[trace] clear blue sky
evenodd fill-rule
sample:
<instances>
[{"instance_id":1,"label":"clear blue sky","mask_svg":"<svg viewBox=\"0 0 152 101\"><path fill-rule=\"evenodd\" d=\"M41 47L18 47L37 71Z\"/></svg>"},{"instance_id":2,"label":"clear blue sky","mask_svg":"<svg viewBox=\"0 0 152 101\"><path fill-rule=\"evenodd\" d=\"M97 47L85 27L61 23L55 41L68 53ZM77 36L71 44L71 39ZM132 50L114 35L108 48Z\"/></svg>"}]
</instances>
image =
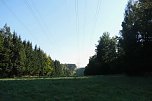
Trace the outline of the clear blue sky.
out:
<instances>
[{"instance_id":1,"label":"clear blue sky","mask_svg":"<svg viewBox=\"0 0 152 101\"><path fill-rule=\"evenodd\" d=\"M128 1L129 0L0 0L0 27L3 27L6 22L10 26L12 31L16 31L18 35L20 35L23 39L30 40L34 45L36 44L41 47L44 51L54 59L58 60L62 63L72 63L77 64L78 67L83 67L87 65L90 57L95 53L95 45L99 39L103 32L110 32L111 36L119 35L119 30L121 30L121 23L123 20L124 14L124 10Z\"/></svg>"}]
</instances>

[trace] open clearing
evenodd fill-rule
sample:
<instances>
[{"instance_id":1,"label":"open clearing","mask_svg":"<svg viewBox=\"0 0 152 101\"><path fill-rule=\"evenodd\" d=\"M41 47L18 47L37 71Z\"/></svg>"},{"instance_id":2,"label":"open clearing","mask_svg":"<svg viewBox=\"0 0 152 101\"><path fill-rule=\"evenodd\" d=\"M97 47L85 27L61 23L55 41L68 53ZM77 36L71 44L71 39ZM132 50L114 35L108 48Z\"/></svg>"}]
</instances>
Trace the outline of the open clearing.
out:
<instances>
[{"instance_id":1,"label":"open clearing","mask_svg":"<svg viewBox=\"0 0 152 101\"><path fill-rule=\"evenodd\" d=\"M26 78L6 79L0 79L0 101L152 101L152 77L136 77L116 76L96 76L94 77L78 77L58 78Z\"/></svg>"}]
</instances>

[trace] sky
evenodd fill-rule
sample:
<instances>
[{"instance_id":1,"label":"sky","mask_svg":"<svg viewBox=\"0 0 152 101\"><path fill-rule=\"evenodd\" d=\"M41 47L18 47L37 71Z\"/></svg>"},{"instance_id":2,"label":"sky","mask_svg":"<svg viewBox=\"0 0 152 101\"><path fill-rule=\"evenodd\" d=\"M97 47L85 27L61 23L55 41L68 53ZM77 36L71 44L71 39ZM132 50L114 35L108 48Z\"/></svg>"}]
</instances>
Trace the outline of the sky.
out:
<instances>
[{"instance_id":1,"label":"sky","mask_svg":"<svg viewBox=\"0 0 152 101\"><path fill-rule=\"evenodd\" d=\"M128 0L0 0L0 29L6 24L11 27L12 32L15 31L19 35L20 35L23 40L27 40L31 41L33 45L38 45L46 53L51 56L52 60L58 60L62 63L66 63L75 64L79 67L84 67L89 63L89 58L95 54L95 47L98 43L99 37L105 32L109 32L110 36L114 36L119 35L119 31L121 30L121 24L123 20L124 16L124 11Z\"/></svg>"}]
</instances>

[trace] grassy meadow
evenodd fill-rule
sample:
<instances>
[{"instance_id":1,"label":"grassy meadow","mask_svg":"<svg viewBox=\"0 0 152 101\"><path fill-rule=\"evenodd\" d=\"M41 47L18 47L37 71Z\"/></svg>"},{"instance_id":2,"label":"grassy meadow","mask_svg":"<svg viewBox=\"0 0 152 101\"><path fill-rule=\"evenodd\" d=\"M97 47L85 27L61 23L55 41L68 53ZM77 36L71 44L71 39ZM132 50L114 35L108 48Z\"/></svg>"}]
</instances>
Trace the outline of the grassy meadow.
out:
<instances>
[{"instance_id":1,"label":"grassy meadow","mask_svg":"<svg viewBox=\"0 0 152 101\"><path fill-rule=\"evenodd\" d=\"M152 101L152 78L150 77L136 77L116 76L97 76L93 77L71 77L51 78L22 78L4 79L0 79L0 101Z\"/></svg>"}]
</instances>

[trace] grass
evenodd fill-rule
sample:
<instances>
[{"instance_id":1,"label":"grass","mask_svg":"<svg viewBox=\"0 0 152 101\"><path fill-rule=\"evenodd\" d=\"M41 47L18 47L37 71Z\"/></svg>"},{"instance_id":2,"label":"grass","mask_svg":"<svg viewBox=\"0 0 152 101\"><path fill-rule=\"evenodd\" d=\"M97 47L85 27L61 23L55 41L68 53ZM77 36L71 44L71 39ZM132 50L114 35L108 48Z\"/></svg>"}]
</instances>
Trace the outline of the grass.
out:
<instances>
[{"instance_id":1,"label":"grass","mask_svg":"<svg viewBox=\"0 0 152 101\"><path fill-rule=\"evenodd\" d=\"M152 78L150 77L136 77L116 76L98 76L94 77L84 77L56 78L25 78L5 79L0 79L0 101L152 101Z\"/></svg>"}]
</instances>

